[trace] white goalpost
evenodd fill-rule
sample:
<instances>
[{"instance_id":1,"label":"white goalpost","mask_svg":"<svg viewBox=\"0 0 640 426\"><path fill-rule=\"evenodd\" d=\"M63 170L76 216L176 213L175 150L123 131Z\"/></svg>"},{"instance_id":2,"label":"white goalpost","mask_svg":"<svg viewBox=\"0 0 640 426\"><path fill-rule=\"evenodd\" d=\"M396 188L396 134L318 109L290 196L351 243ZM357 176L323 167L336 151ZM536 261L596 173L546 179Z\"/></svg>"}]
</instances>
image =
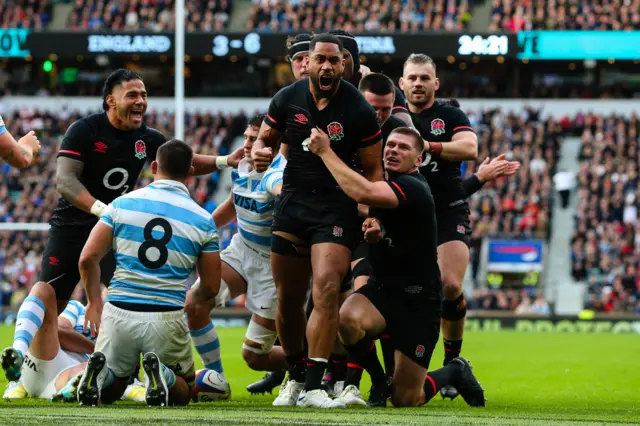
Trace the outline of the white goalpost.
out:
<instances>
[{"instance_id":1,"label":"white goalpost","mask_svg":"<svg viewBox=\"0 0 640 426\"><path fill-rule=\"evenodd\" d=\"M175 87L175 128L174 137L180 140L184 141L185 124L184 111L184 77L185 37L185 15L184 0L176 0L175 5L175 79L174 83Z\"/></svg>"}]
</instances>

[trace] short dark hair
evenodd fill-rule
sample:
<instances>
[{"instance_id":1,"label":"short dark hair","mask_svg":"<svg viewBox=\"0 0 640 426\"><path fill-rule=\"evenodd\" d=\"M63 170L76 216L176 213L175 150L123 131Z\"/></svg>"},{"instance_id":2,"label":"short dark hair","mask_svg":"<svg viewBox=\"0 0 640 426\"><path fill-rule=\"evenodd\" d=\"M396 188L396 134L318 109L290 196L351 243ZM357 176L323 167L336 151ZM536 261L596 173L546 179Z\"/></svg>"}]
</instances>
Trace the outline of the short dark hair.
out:
<instances>
[{"instance_id":1,"label":"short dark hair","mask_svg":"<svg viewBox=\"0 0 640 426\"><path fill-rule=\"evenodd\" d=\"M287 57L291 62L299 53L308 52L310 44L312 37L312 35L308 33L301 33L294 36L288 36L286 41Z\"/></svg>"},{"instance_id":2,"label":"short dark hair","mask_svg":"<svg viewBox=\"0 0 640 426\"><path fill-rule=\"evenodd\" d=\"M408 136L411 136L414 141L416 147L418 152L422 153L425 148L424 141L422 137L418 131L412 128L408 127L398 127L393 130L389 135L389 137L395 133Z\"/></svg>"},{"instance_id":3,"label":"short dark hair","mask_svg":"<svg viewBox=\"0 0 640 426\"><path fill-rule=\"evenodd\" d=\"M126 69L121 68L112 72L107 78L104 83L102 97L103 95L103 102L102 106L104 111L107 111L109 108L106 101L107 96L111 94L114 88L121 83L133 80L138 80L143 81L141 76L137 72Z\"/></svg>"},{"instance_id":4,"label":"short dark hair","mask_svg":"<svg viewBox=\"0 0 640 426\"><path fill-rule=\"evenodd\" d=\"M390 93L395 93L395 87L393 81L387 76L383 74L379 73L371 73L362 78L359 84L359 90L362 92L368 91L376 95L380 95L382 96L387 95Z\"/></svg>"},{"instance_id":5,"label":"short dark hair","mask_svg":"<svg viewBox=\"0 0 640 426\"><path fill-rule=\"evenodd\" d=\"M412 52L403 65L403 72L408 64L413 64L422 65L429 64L433 66L434 70L436 69L436 65L433 59L429 56L425 54L418 53L418 54Z\"/></svg>"},{"instance_id":6,"label":"short dark hair","mask_svg":"<svg viewBox=\"0 0 640 426\"><path fill-rule=\"evenodd\" d=\"M162 172L170 177L178 179L184 179L188 177L191 169L193 157L193 151L191 147L183 141L176 139L171 139L160 146L157 152L156 159Z\"/></svg>"},{"instance_id":7,"label":"short dark hair","mask_svg":"<svg viewBox=\"0 0 640 426\"><path fill-rule=\"evenodd\" d=\"M310 42L309 51L313 51L317 43L331 43L336 44L339 48L342 54L344 47L340 39L336 36L332 34L326 33L321 33L319 34L314 34Z\"/></svg>"},{"instance_id":8,"label":"short dark hair","mask_svg":"<svg viewBox=\"0 0 640 426\"><path fill-rule=\"evenodd\" d=\"M249 120L247 125L249 126L256 127L260 128L262 123L264 120L266 116L263 114L258 114L253 117Z\"/></svg>"}]
</instances>

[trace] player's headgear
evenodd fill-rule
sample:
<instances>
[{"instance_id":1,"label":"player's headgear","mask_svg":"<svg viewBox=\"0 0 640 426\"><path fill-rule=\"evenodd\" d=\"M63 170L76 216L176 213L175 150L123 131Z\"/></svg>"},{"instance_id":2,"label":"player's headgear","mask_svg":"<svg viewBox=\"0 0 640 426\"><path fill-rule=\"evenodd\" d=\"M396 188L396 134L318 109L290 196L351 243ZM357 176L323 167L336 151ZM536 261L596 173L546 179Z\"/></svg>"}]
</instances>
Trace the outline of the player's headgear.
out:
<instances>
[{"instance_id":1,"label":"player's headgear","mask_svg":"<svg viewBox=\"0 0 640 426\"><path fill-rule=\"evenodd\" d=\"M359 72L360 66L360 61L359 48L355 37L352 33L342 30L336 29L338 30L331 30L329 33L336 36L340 39L343 44L344 48L349 52L352 57L353 63L353 69L352 71L354 76Z\"/></svg>"},{"instance_id":2,"label":"player's headgear","mask_svg":"<svg viewBox=\"0 0 640 426\"><path fill-rule=\"evenodd\" d=\"M187 144L177 139L173 139L166 142L159 147L157 151L156 158L160 169L169 176L178 179L184 179L188 177L192 166L193 154L192 148Z\"/></svg>"},{"instance_id":3,"label":"player's headgear","mask_svg":"<svg viewBox=\"0 0 640 426\"><path fill-rule=\"evenodd\" d=\"M107 96L111 94L114 88L121 83L133 80L141 80L142 82L142 77L136 72L126 69L121 68L114 71L109 75L105 81L103 88L103 102L102 106L104 111L107 111L109 108L106 101Z\"/></svg>"},{"instance_id":4,"label":"player's headgear","mask_svg":"<svg viewBox=\"0 0 640 426\"><path fill-rule=\"evenodd\" d=\"M294 36L288 36L286 44L287 52L287 56L290 62L293 62L296 56L309 51L310 43L312 38L311 34L307 33L301 33Z\"/></svg>"}]
</instances>

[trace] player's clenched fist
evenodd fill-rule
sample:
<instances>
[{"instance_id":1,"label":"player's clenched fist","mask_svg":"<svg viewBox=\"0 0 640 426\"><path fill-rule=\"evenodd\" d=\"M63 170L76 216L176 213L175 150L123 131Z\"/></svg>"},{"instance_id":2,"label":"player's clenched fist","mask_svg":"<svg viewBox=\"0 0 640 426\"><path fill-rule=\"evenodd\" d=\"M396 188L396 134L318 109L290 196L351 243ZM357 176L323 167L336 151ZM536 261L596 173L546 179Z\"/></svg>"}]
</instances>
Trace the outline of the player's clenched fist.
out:
<instances>
[{"instance_id":1,"label":"player's clenched fist","mask_svg":"<svg viewBox=\"0 0 640 426\"><path fill-rule=\"evenodd\" d=\"M271 148L267 147L268 148L263 148L252 151L252 158L256 171L260 173L265 171L270 165L273 160L273 153Z\"/></svg>"},{"instance_id":2,"label":"player's clenched fist","mask_svg":"<svg viewBox=\"0 0 640 426\"><path fill-rule=\"evenodd\" d=\"M316 127L317 128L312 129L310 138L308 140L308 149L316 155L320 155L324 152L330 149L330 140L328 135L322 130Z\"/></svg>"},{"instance_id":3,"label":"player's clenched fist","mask_svg":"<svg viewBox=\"0 0 640 426\"><path fill-rule=\"evenodd\" d=\"M33 155L36 155L40 151L41 147L40 143L34 131L31 131L17 141L20 145L27 146L32 150Z\"/></svg>"},{"instance_id":4,"label":"player's clenched fist","mask_svg":"<svg viewBox=\"0 0 640 426\"><path fill-rule=\"evenodd\" d=\"M383 236L383 230L382 225L378 219L374 218L367 218L363 223L362 229L364 233L365 242L370 243L377 243Z\"/></svg>"}]
</instances>

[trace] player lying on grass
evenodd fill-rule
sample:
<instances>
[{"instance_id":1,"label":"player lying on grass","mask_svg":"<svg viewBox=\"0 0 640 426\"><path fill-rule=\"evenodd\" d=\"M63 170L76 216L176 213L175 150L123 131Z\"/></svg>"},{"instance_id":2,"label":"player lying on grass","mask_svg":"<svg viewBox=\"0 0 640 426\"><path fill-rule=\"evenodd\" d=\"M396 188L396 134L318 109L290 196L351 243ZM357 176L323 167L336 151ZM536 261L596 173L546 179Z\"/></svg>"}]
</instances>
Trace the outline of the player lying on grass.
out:
<instances>
[{"instance_id":1,"label":"player lying on grass","mask_svg":"<svg viewBox=\"0 0 640 426\"><path fill-rule=\"evenodd\" d=\"M424 149L424 142L416 130L406 127L393 130L389 136L384 151L384 165L388 176L386 181L370 182L348 167L332 150L329 138L321 129L313 129L308 148L319 156L345 193L359 203L370 206L369 218L363 225L366 241L372 243L370 257L372 272L369 281L348 298L340 309L339 335L346 349L371 376L373 387L368 405L385 407L388 396L394 406L418 406L427 402L444 386L453 384L470 406L485 406L483 390L465 359L457 358L441 369L426 374L433 351L438 340L441 316L442 282L437 261L437 230L434 201L426 181L418 171ZM373 339L385 331L391 333L396 362L392 383L387 377L378 359Z\"/></svg>"},{"instance_id":2,"label":"player lying on grass","mask_svg":"<svg viewBox=\"0 0 640 426\"><path fill-rule=\"evenodd\" d=\"M85 311L85 306L76 301L71 301L61 315L56 316L57 310L54 288L48 283L40 282L34 285L18 312L13 345L3 351L1 358L2 368L9 383L3 399L19 399L28 396L39 398L70 401L75 400L75 388L79 380L79 374L84 368L89 353L93 352L95 339L89 334L83 332ZM130 399L136 401L144 400L144 389L137 385L130 385L124 394ZM72 333L63 332L73 329Z\"/></svg>"},{"instance_id":3,"label":"player lying on grass","mask_svg":"<svg viewBox=\"0 0 640 426\"><path fill-rule=\"evenodd\" d=\"M281 154L277 155L267 171L259 173L254 169L251 157L251 150L265 116L259 115L250 120L244 134L244 145L245 157L233 173L233 187L228 199L215 210L213 218L218 228L225 226L237 217L239 231L233 238L230 245L221 254L221 290L217 297L203 304L188 303L187 316L192 338L206 368L222 373L219 344L210 316L210 310L241 294L247 294L246 308L253 313L243 344L242 355L249 368L260 371L274 371L285 367L285 359L281 346L274 347L276 336L275 320L277 297L270 262L271 234L274 200L280 193L286 161ZM199 286L199 279L193 287Z\"/></svg>"}]
</instances>

